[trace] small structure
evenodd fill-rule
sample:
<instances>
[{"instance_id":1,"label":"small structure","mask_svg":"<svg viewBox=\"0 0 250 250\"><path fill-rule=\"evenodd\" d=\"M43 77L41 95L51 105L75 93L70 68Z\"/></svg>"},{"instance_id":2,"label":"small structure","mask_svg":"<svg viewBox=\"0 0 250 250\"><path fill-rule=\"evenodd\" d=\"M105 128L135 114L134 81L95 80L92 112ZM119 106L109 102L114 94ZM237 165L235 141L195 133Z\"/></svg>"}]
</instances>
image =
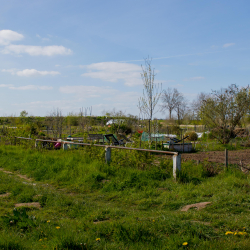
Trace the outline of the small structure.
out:
<instances>
[{"instance_id":1,"label":"small structure","mask_svg":"<svg viewBox=\"0 0 250 250\"><path fill-rule=\"evenodd\" d=\"M104 135L104 137L107 141L113 145L117 146L121 146L125 144L125 143L123 139L119 140L112 134L108 134Z\"/></svg>"}]
</instances>

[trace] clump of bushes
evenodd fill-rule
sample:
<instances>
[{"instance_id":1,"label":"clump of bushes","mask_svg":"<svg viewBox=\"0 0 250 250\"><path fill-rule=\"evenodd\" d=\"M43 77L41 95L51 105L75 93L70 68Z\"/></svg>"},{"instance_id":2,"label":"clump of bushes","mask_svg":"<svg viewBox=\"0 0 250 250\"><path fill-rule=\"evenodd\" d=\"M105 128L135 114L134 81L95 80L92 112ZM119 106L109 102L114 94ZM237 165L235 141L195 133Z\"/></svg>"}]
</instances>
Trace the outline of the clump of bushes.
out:
<instances>
[{"instance_id":1,"label":"clump of bushes","mask_svg":"<svg viewBox=\"0 0 250 250\"><path fill-rule=\"evenodd\" d=\"M184 137L185 135L185 137L188 136L190 136L186 139L190 141L194 141L198 140L198 134L197 136L196 132L192 131L190 132L185 133Z\"/></svg>"}]
</instances>

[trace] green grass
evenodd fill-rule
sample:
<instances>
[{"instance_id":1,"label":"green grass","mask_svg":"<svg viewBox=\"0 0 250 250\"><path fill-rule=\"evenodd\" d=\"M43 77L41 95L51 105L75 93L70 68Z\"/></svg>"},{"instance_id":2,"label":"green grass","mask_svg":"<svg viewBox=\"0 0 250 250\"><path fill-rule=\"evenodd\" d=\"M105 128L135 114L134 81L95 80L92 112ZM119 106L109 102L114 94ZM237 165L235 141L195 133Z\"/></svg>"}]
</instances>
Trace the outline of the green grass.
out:
<instances>
[{"instance_id":1,"label":"green grass","mask_svg":"<svg viewBox=\"0 0 250 250\"><path fill-rule=\"evenodd\" d=\"M206 168L201 164L197 165L192 161L182 163L182 171L179 175L177 182L173 181L172 174L172 161L162 159L156 165L154 156L140 152L131 152L123 150L112 150L112 164L104 164L104 149L88 148L70 151L42 151L15 146L0 146L0 167L15 173L10 174L0 171L0 194L11 193L9 197L0 197L0 249L172 249L249 249L250 241L250 183L248 175L244 175L234 166L230 166L227 172L218 167L211 178ZM185 205L208 201L212 204L201 210L191 209L187 212L180 212L181 208ZM40 202L42 209L29 208L13 210L14 204L23 202ZM33 178L33 182L22 179L15 175L21 173ZM226 231L239 232L246 232L246 235L225 235ZM189 244L183 247L184 242Z\"/></svg>"}]
</instances>

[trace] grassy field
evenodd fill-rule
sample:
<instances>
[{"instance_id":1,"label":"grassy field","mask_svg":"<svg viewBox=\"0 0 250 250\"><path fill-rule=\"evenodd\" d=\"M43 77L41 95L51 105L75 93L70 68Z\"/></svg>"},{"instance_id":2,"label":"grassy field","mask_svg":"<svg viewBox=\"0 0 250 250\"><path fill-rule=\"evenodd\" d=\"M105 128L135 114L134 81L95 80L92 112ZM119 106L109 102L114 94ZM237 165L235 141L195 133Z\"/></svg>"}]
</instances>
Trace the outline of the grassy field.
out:
<instances>
[{"instance_id":1,"label":"grassy field","mask_svg":"<svg viewBox=\"0 0 250 250\"><path fill-rule=\"evenodd\" d=\"M250 185L249 176L242 173L236 166L230 165L227 172L219 166L213 166L208 169L191 161L182 163L182 170L177 182L173 181L172 174L172 161L160 159L146 153L112 150L112 164L104 164L104 149L89 148L69 151L55 150L44 151L26 148L19 146L0 146L0 217L0 249L131 249L249 249L250 243ZM205 208L200 210L190 209L186 212L180 211L183 206L199 202L212 202ZM40 202L41 208L14 208L16 203Z\"/></svg>"}]
</instances>

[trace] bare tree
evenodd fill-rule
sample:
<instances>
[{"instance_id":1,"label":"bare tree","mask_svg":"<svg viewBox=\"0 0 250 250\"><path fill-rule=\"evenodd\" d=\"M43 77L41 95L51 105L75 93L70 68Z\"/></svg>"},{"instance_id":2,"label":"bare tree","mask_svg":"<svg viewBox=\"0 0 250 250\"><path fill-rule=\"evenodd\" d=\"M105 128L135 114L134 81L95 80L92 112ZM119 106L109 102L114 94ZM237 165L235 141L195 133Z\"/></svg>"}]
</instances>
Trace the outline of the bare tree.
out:
<instances>
[{"instance_id":1,"label":"bare tree","mask_svg":"<svg viewBox=\"0 0 250 250\"><path fill-rule=\"evenodd\" d=\"M175 112L176 110L178 122L180 125L180 123L183 119L186 114L187 114L189 110L188 103L187 99L184 98L182 94L179 97L177 102L176 103Z\"/></svg>"},{"instance_id":2,"label":"bare tree","mask_svg":"<svg viewBox=\"0 0 250 250\"><path fill-rule=\"evenodd\" d=\"M162 109L160 109L164 112L166 110L168 110L169 114L169 119L173 118L172 117L172 113L175 109L177 111L177 115L179 114L180 116L180 109L184 99L183 95L175 88L168 88L167 90L163 90L162 99L161 97L163 104L161 105Z\"/></svg>"},{"instance_id":3,"label":"bare tree","mask_svg":"<svg viewBox=\"0 0 250 250\"><path fill-rule=\"evenodd\" d=\"M141 113L148 117L149 121L149 134L150 132L150 122L152 119L154 114L160 111L156 109L156 107L160 98L162 91L162 85L158 83L157 85L155 82L155 75L154 70L151 65L151 59L147 58L146 60L145 58L145 67L141 66L142 68L141 78L142 78L144 90L143 88L143 96L139 98L139 102L138 106L140 110L140 114Z\"/></svg>"},{"instance_id":4,"label":"bare tree","mask_svg":"<svg viewBox=\"0 0 250 250\"><path fill-rule=\"evenodd\" d=\"M55 110L50 112L50 113L46 118L46 122L49 127L52 131L53 136L57 138L61 138L63 127L63 123L65 118L63 117L62 112L58 109Z\"/></svg>"}]
</instances>

